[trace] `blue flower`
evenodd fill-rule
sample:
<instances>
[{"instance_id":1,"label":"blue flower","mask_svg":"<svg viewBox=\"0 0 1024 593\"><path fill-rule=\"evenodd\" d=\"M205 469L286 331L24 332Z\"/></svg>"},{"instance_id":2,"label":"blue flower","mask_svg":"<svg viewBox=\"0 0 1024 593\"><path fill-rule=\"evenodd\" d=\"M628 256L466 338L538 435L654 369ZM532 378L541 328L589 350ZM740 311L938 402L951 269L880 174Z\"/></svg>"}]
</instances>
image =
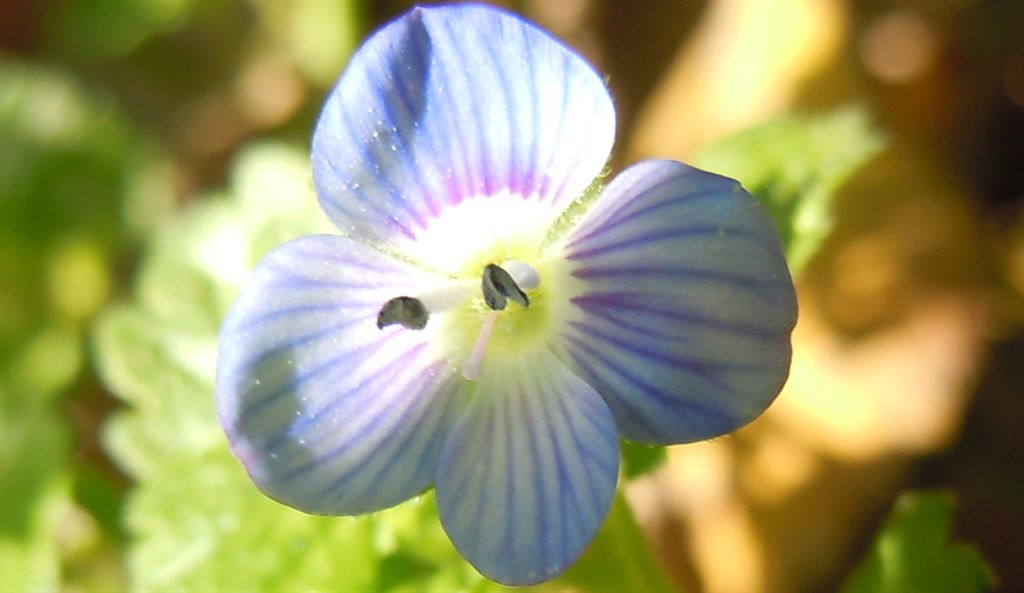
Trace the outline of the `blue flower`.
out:
<instances>
[{"instance_id":1,"label":"blue flower","mask_svg":"<svg viewBox=\"0 0 1024 593\"><path fill-rule=\"evenodd\" d=\"M494 8L464 6L416 9L375 33L357 53L323 108L312 142L313 173L320 204L342 236L306 236L277 248L258 265L225 321L220 338L217 389L219 413L234 453L267 496L311 514L352 515L387 508L435 487L441 522L460 553L483 574L501 583L530 584L553 578L575 561L594 536L610 507L617 482L620 438L655 444L687 443L728 433L758 417L777 395L788 373L796 305L792 283L774 227L755 200L735 181L668 160L646 161L629 168L603 189L596 184L614 141L615 113L602 80L580 57L528 23ZM579 206L587 195L596 196L587 209Z\"/></svg>"}]
</instances>

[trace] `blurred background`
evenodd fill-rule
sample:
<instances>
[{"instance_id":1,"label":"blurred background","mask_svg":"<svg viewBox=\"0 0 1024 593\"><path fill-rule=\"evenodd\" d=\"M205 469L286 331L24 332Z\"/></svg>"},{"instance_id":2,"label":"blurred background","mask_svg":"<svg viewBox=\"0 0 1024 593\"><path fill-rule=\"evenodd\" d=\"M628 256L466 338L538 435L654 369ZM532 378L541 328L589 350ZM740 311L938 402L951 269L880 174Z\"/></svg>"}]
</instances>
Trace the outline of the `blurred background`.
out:
<instances>
[{"instance_id":1,"label":"blurred background","mask_svg":"<svg viewBox=\"0 0 1024 593\"><path fill-rule=\"evenodd\" d=\"M621 486L652 558L602 542L630 540L621 532L603 537L575 571L545 589L603 591L593 559L603 553L662 577L634 582L687 591L831 591L848 584L902 492L940 489L952 503L951 536L985 556L1000 589L1024 590L1024 200L1024 4L1018 0L914 0L835 2L827 0L537 0L503 3L560 37L605 73L620 116L614 170L652 155L686 160L738 178L773 207L797 280L801 310L790 382L768 413L733 436L668 449L664 462ZM438 527L430 496L365 519L308 518L262 498L227 452L211 401L217 327L249 269L269 248L297 235L329 228L315 206L307 155L312 128L326 94L365 35L412 6L406 1L110 0L0 1L0 584L2 591L219 590L491 590L454 552Z\"/></svg>"}]
</instances>

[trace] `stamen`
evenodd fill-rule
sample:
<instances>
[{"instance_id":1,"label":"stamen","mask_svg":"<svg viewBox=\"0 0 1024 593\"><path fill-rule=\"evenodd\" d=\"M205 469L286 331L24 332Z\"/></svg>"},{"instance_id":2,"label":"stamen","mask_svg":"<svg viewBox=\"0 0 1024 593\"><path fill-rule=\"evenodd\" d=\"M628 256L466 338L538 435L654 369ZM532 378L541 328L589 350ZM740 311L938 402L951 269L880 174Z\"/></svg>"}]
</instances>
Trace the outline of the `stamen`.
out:
<instances>
[{"instance_id":1,"label":"stamen","mask_svg":"<svg viewBox=\"0 0 1024 593\"><path fill-rule=\"evenodd\" d=\"M377 319L377 326L380 330L391 324L399 324L408 329L419 330L424 329L432 313L438 313L455 307L464 301L472 292L472 283L462 282L453 282L442 287L422 294L418 297L402 296L396 297L386 302L379 311Z\"/></svg>"},{"instance_id":2,"label":"stamen","mask_svg":"<svg viewBox=\"0 0 1024 593\"><path fill-rule=\"evenodd\" d=\"M487 347L495 325L498 316L496 311L492 311L485 317L476 341L470 356L464 363L461 368L464 378L474 381L479 379L483 371L483 365Z\"/></svg>"},{"instance_id":3,"label":"stamen","mask_svg":"<svg viewBox=\"0 0 1024 593\"><path fill-rule=\"evenodd\" d=\"M540 276L536 268L522 261L509 259L503 262L500 267L506 271L520 288L526 290L532 290L538 288L540 284Z\"/></svg>"},{"instance_id":4,"label":"stamen","mask_svg":"<svg viewBox=\"0 0 1024 593\"><path fill-rule=\"evenodd\" d=\"M529 298L520 288L509 273L495 264L487 264L482 275L482 288L484 299L489 308L493 310L502 310L506 308L508 298L524 307L529 307Z\"/></svg>"},{"instance_id":5,"label":"stamen","mask_svg":"<svg viewBox=\"0 0 1024 593\"><path fill-rule=\"evenodd\" d=\"M379 330L389 325L399 324L408 329L421 330L426 327L429 317L429 313L423 302L416 298L405 296L400 296L391 299L384 304L377 315L377 326Z\"/></svg>"}]
</instances>

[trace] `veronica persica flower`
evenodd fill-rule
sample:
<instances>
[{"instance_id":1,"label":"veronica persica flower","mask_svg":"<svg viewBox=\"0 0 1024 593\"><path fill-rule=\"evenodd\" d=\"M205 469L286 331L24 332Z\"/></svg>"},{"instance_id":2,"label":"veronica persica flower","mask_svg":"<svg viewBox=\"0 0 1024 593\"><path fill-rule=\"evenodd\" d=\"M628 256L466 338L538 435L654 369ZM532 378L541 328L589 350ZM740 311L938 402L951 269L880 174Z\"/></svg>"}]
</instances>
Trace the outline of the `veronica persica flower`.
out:
<instances>
[{"instance_id":1,"label":"veronica persica flower","mask_svg":"<svg viewBox=\"0 0 1024 593\"><path fill-rule=\"evenodd\" d=\"M350 515L385 509L435 487L441 522L460 553L486 576L507 584L529 584L552 578L570 566L594 537L612 502L619 468L619 438L654 444L685 443L728 433L757 417L777 395L788 373L796 308L792 283L774 227L754 199L734 181L672 161L642 161L601 189L595 184L612 148L616 115L602 79L580 57L525 21L492 8L465 6L416 9L374 34L356 54L325 105L312 141L313 176L320 204L341 235L304 237L277 248L258 265L225 322L221 333L217 390L220 417L235 454L267 496L312 514ZM601 193L582 214L566 210L589 191Z\"/></svg>"}]
</instances>

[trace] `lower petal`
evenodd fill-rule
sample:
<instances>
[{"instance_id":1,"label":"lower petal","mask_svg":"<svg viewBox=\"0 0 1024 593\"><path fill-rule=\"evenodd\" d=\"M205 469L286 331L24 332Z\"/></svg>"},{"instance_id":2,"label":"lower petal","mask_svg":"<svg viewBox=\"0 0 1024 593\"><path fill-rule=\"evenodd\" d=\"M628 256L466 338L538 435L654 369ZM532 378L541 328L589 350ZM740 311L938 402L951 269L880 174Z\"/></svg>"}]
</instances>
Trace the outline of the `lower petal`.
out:
<instances>
[{"instance_id":1,"label":"lower petal","mask_svg":"<svg viewBox=\"0 0 1024 593\"><path fill-rule=\"evenodd\" d=\"M572 269L571 319L566 320L562 334L566 361L606 399L625 438L651 443L668 444L707 439L736 429L759 415L779 392L787 376L791 357L790 336L796 317L795 293L781 246L771 222L753 197L735 181L671 161L645 161L620 174L566 240L563 249Z\"/></svg>"},{"instance_id":2,"label":"lower petal","mask_svg":"<svg viewBox=\"0 0 1024 593\"><path fill-rule=\"evenodd\" d=\"M220 336L217 384L218 411L232 448L258 486L271 497L303 511L320 514L355 514L393 506L431 486L458 380L450 363L427 343L437 335L435 326L417 332L394 326L378 330L375 319L382 304L392 297L419 293L444 284L442 280L344 237L314 236L293 241L272 252L258 266L226 320Z\"/></svg>"},{"instance_id":3,"label":"lower petal","mask_svg":"<svg viewBox=\"0 0 1024 593\"><path fill-rule=\"evenodd\" d=\"M609 409L596 392L547 352L516 361L492 361L471 397L471 403L445 443L437 475L437 496L442 524L461 554L486 576L501 583L521 586L556 577L577 559L594 536L611 506L617 478L619 455L616 427Z\"/></svg>"}]
</instances>

